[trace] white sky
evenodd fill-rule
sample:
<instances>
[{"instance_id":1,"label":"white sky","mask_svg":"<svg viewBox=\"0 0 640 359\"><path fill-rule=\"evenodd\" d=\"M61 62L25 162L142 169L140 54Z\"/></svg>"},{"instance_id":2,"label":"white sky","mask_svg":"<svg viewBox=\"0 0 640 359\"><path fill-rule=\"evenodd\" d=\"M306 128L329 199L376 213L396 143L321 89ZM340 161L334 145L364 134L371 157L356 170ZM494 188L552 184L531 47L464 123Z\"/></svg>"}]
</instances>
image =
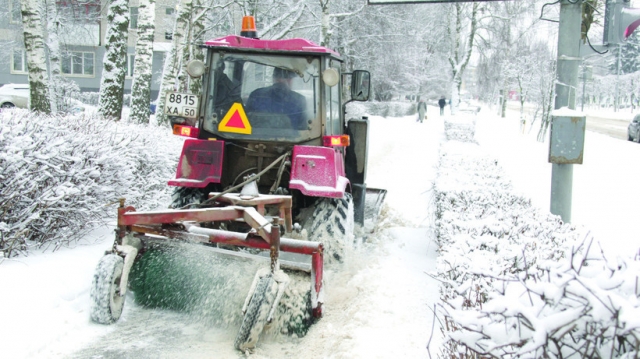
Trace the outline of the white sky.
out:
<instances>
[{"instance_id":1,"label":"white sky","mask_svg":"<svg viewBox=\"0 0 640 359\"><path fill-rule=\"evenodd\" d=\"M416 123L414 117L392 118L371 117L371 132L369 186L385 188L389 191L381 230L368 240L377 244L350 261L345 268L327 272L325 317L313 326L307 336L300 340L269 339L261 341L254 358L282 358L283 353L295 358L427 358L425 348L430 335L432 315L430 309L438 300L438 284L425 273L433 270L436 256L430 221L431 182L435 179L439 145L443 140L443 121L435 107L429 107L425 124ZM113 343L113 350L139 350L150 357L196 357L239 358L232 345L236 328L211 328L192 323L187 317L135 306L129 296L122 319L113 326L96 325L89 321L89 287L95 266L105 250L111 247L112 228L102 228L77 247L3 262L0 266L0 316L1 358L73 358L73 351L107 340ZM637 209L640 199L640 145L587 131L584 164L574 166L574 223L588 225L599 239L608 246L626 253L638 252ZM485 106L478 117L476 134L481 150L497 158L516 188L542 209L548 209L551 165L547 163L548 144L534 141L536 129L522 133L516 112L510 112L507 119L496 118L495 111ZM440 340L437 332L432 347Z\"/></svg>"}]
</instances>

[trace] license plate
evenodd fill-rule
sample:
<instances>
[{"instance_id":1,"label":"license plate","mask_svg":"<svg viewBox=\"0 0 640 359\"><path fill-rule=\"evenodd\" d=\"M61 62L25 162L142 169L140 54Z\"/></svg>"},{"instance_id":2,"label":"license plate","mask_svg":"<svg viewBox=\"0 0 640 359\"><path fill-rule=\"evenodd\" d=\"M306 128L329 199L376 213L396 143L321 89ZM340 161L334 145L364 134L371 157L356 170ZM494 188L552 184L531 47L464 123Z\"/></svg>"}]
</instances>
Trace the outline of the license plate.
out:
<instances>
[{"instance_id":1,"label":"license plate","mask_svg":"<svg viewBox=\"0 0 640 359\"><path fill-rule=\"evenodd\" d=\"M196 118L197 109L198 105L198 98L196 95L183 93L175 93L167 93L166 97L165 106L165 114L171 116L176 116L190 118Z\"/></svg>"}]
</instances>

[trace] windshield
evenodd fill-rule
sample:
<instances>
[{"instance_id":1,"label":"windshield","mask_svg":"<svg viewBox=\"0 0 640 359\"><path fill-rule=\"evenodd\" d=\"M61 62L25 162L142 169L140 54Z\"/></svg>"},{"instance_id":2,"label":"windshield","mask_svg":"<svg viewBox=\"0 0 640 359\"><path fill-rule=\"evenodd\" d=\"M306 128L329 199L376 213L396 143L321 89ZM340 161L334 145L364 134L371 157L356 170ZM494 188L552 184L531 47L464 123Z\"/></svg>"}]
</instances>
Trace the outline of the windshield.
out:
<instances>
[{"instance_id":1,"label":"windshield","mask_svg":"<svg viewBox=\"0 0 640 359\"><path fill-rule=\"evenodd\" d=\"M320 65L319 60L306 57L290 58L292 57L237 54L215 54L212 60L203 128L207 131L223 138L232 139L265 140L284 142L302 142L320 136L321 126L319 107L319 82Z\"/></svg>"}]
</instances>

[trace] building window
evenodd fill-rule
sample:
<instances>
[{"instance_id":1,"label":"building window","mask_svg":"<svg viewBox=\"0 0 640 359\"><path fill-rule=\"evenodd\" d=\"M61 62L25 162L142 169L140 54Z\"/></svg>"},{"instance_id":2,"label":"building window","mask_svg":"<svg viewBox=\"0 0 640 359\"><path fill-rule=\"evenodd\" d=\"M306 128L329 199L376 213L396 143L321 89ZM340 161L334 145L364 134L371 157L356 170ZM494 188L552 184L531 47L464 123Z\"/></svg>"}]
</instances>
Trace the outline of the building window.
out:
<instances>
[{"instance_id":1,"label":"building window","mask_svg":"<svg viewBox=\"0 0 640 359\"><path fill-rule=\"evenodd\" d=\"M173 33L171 32L165 32L165 39L168 40L172 40L173 36Z\"/></svg>"},{"instance_id":2,"label":"building window","mask_svg":"<svg viewBox=\"0 0 640 359\"><path fill-rule=\"evenodd\" d=\"M68 52L70 53L63 54L61 64L62 69L62 73L67 75L82 76L94 76L94 68L95 64L94 60L95 56L93 52Z\"/></svg>"},{"instance_id":3,"label":"building window","mask_svg":"<svg viewBox=\"0 0 640 359\"><path fill-rule=\"evenodd\" d=\"M21 23L21 5L20 0L10 0L9 3L10 19L10 23Z\"/></svg>"},{"instance_id":4,"label":"building window","mask_svg":"<svg viewBox=\"0 0 640 359\"><path fill-rule=\"evenodd\" d=\"M126 77L133 77L134 69L135 54L128 54L126 60L127 58L127 64L126 69L127 67Z\"/></svg>"},{"instance_id":5,"label":"building window","mask_svg":"<svg viewBox=\"0 0 640 359\"><path fill-rule=\"evenodd\" d=\"M173 15L175 11L175 9L170 7L166 7L165 14L168 15Z\"/></svg>"},{"instance_id":6,"label":"building window","mask_svg":"<svg viewBox=\"0 0 640 359\"><path fill-rule=\"evenodd\" d=\"M26 54L25 50L21 49L14 49L13 52L11 67L11 73L18 74L27 74Z\"/></svg>"},{"instance_id":7,"label":"building window","mask_svg":"<svg viewBox=\"0 0 640 359\"><path fill-rule=\"evenodd\" d=\"M72 23L84 23L86 24L99 23L101 15L101 7L100 0L84 0L80 1L76 0L55 0L57 7L58 16L69 19L68 21Z\"/></svg>"},{"instance_id":8,"label":"building window","mask_svg":"<svg viewBox=\"0 0 640 359\"><path fill-rule=\"evenodd\" d=\"M130 7L130 14L129 29L137 29L138 17L138 7Z\"/></svg>"}]
</instances>

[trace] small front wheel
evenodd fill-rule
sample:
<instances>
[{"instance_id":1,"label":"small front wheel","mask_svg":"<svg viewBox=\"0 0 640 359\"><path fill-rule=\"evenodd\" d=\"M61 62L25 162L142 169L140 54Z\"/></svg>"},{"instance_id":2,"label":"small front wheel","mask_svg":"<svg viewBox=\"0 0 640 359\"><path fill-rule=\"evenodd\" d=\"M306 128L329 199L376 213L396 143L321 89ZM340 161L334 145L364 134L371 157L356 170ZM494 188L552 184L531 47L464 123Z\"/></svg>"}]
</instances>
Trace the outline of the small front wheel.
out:
<instances>
[{"instance_id":1,"label":"small front wheel","mask_svg":"<svg viewBox=\"0 0 640 359\"><path fill-rule=\"evenodd\" d=\"M260 278L246 311L240 328L234 343L235 348L242 351L250 350L254 349L267 322L269 313L277 295L277 284L271 274Z\"/></svg>"},{"instance_id":2,"label":"small front wheel","mask_svg":"<svg viewBox=\"0 0 640 359\"><path fill-rule=\"evenodd\" d=\"M120 317L123 309L125 298L120 295L120 284L123 271L124 259L118 255L114 254L109 254L102 257L96 268L90 292L91 302L90 314L93 321L100 324L110 324L117 321Z\"/></svg>"}]
</instances>

